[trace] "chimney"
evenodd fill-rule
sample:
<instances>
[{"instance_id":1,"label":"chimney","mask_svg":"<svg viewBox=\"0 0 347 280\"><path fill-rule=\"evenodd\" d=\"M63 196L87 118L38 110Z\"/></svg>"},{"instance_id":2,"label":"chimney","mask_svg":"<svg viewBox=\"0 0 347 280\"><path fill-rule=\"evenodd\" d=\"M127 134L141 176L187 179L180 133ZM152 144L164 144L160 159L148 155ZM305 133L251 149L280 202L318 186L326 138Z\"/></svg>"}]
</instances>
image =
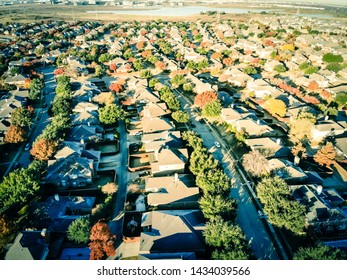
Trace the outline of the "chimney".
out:
<instances>
[{"instance_id":1,"label":"chimney","mask_svg":"<svg viewBox=\"0 0 347 280\"><path fill-rule=\"evenodd\" d=\"M157 149L155 149L154 155L156 162L158 160L158 156L159 150Z\"/></svg>"},{"instance_id":2,"label":"chimney","mask_svg":"<svg viewBox=\"0 0 347 280\"><path fill-rule=\"evenodd\" d=\"M320 184L317 188L317 194L320 195L321 195L321 194L323 190L323 188Z\"/></svg>"},{"instance_id":3,"label":"chimney","mask_svg":"<svg viewBox=\"0 0 347 280\"><path fill-rule=\"evenodd\" d=\"M44 237L46 237L47 232L47 228L43 228L41 232L41 236Z\"/></svg>"},{"instance_id":4,"label":"chimney","mask_svg":"<svg viewBox=\"0 0 347 280\"><path fill-rule=\"evenodd\" d=\"M260 119L257 119L257 124L260 125Z\"/></svg>"},{"instance_id":5,"label":"chimney","mask_svg":"<svg viewBox=\"0 0 347 280\"><path fill-rule=\"evenodd\" d=\"M54 197L55 200L58 201L59 201L59 194L55 194Z\"/></svg>"},{"instance_id":6,"label":"chimney","mask_svg":"<svg viewBox=\"0 0 347 280\"><path fill-rule=\"evenodd\" d=\"M328 114L327 117L326 115L324 119L326 122L329 118Z\"/></svg>"},{"instance_id":7,"label":"chimney","mask_svg":"<svg viewBox=\"0 0 347 280\"><path fill-rule=\"evenodd\" d=\"M174 176L174 183L177 183L178 181L178 173L175 173Z\"/></svg>"},{"instance_id":8,"label":"chimney","mask_svg":"<svg viewBox=\"0 0 347 280\"><path fill-rule=\"evenodd\" d=\"M281 145L281 139L279 137L276 141L277 144L280 145Z\"/></svg>"}]
</instances>

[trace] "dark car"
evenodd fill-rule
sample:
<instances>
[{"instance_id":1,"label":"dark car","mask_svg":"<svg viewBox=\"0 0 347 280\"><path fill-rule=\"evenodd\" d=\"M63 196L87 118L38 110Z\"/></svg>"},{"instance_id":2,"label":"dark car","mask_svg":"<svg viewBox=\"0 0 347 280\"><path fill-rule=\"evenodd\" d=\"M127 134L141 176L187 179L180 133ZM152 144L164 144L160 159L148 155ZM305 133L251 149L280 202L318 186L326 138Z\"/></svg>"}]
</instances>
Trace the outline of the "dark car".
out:
<instances>
[{"instance_id":1,"label":"dark car","mask_svg":"<svg viewBox=\"0 0 347 280\"><path fill-rule=\"evenodd\" d=\"M196 127L195 124L191 124L191 126L190 124L191 128L195 128Z\"/></svg>"}]
</instances>

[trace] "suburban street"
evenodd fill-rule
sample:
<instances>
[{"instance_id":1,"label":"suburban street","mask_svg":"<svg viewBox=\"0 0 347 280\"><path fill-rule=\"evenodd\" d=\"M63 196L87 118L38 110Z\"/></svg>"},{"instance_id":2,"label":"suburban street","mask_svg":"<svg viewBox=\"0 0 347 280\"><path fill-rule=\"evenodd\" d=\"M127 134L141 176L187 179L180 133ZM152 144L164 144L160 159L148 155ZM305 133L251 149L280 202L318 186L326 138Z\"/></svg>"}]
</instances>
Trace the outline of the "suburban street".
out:
<instances>
[{"instance_id":1,"label":"suburban street","mask_svg":"<svg viewBox=\"0 0 347 280\"><path fill-rule=\"evenodd\" d=\"M39 136L50 121L49 120L48 110L49 106L53 100L55 95L55 89L56 85L53 72L56 67L48 67L50 68L45 68L41 71L44 75L44 80L45 86L42 93L44 102L42 104L46 103L47 104L46 108L36 108L36 115L33 121L33 124L29 133L29 137L27 141L22 145L21 149L19 149L11 164L5 174L6 175L10 171L12 167L15 162L19 162L22 167L26 167L31 163L30 156L30 150L35 139ZM28 142L30 146L29 150L25 151L24 147Z\"/></svg>"},{"instance_id":2,"label":"suburban street","mask_svg":"<svg viewBox=\"0 0 347 280\"><path fill-rule=\"evenodd\" d=\"M187 112L191 115L191 123L195 125L194 131L198 133L204 141L204 144L214 156L222 165L227 175L231 178L233 184L239 187L235 188L232 188L230 193L231 197L236 199L238 203L237 224L239 224L246 236L257 259L268 260L286 259L285 253L280 257L274 246L264 225L262 220L259 216L256 208L249 194L246 189L246 183L239 175L238 167L234 164L234 160L231 155L224 141L214 130L208 123L201 123L198 121L199 117L191 106L190 101L188 100L176 91L176 92L183 108ZM214 142L217 141L221 144L221 148L215 147Z\"/></svg>"}]
</instances>

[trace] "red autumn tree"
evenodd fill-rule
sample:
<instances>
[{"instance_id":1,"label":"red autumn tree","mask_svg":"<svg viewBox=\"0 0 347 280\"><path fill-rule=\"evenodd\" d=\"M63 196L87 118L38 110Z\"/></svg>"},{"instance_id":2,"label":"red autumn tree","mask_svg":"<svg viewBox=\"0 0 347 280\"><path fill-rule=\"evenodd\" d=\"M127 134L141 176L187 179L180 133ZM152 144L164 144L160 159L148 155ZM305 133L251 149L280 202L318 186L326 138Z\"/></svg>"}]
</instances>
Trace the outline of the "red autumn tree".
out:
<instances>
[{"instance_id":1,"label":"red autumn tree","mask_svg":"<svg viewBox=\"0 0 347 280\"><path fill-rule=\"evenodd\" d=\"M114 63L113 63L109 65L109 69L115 73L117 69L117 65Z\"/></svg>"},{"instance_id":2,"label":"red autumn tree","mask_svg":"<svg viewBox=\"0 0 347 280\"><path fill-rule=\"evenodd\" d=\"M37 141L34 144L31 150L30 149L30 154L38 160L47 160L53 155L56 150L57 146L58 146L56 142L42 138Z\"/></svg>"},{"instance_id":3,"label":"red autumn tree","mask_svg":"<svg viewBox=\"0 0 347 280\"><path fill-rule=\"evenodd\" d=\"M122 91L123 91L123 86L119 83L114 83L110 85L109 89L114 92L117 93L118 93Z\"/></svg>"},{"instance_id":4,"label":"red autumn tree","mask_svg":"<svg viewBox=\"0 0 347 280\"><path fill-rule=\"evenodd\" d=\"M138 50L142 50L145 46L145 42L143 41L141 41L136 44L136 49Z\"/></svg>"},{"instance_id":5,"label":"red autumn tree","mask_svg":"<svg viewBox=\"0 0 347 280\"><path fill-rule=\"evenodd\" d=\"M323 90L322 90L320 94L320 95L324 100L328 100L332 99L332 94L327 91Z\"/></svg>"},{"instance_id":6,"label":"red autumn tree","mask_svg":"<svg viewBox=\"0 0 347 280\"><path fill-rule=\"evenodd\" d=\"M146 50L142 52L141 55L143 58L146 58L152 55L152 51L150 50Z\"/></svg>"},{"instance_id":7,"label":"red autumn tree","mask_svg":"<svg viewBox=\"0 0 347 280\"><path fill-rule=\"evenodd\" d=\"M19 126L15 126L11 125L6 133L4 141L8 143L17 143L24 142L26 139L26 134L25 130L21 127Z\"/></svg>"},{"instance_id":8,"label":"red autumn tree","mask_svg":"<svg viewBox=\"0 0 347 280\"><path fill-rule=\"evenodd\" d=\"M56 69L55 69L53 73L55 75L62 75L64 72L64 70L60 68Z\"/></svg>"},{"instance_id":9,"label":"red autumn tree","mask_svg":"<svg viewBox=\"0 0 347 280\"><path fill-rule=\"evenodd\" d=\"M92 260L100 260L104 258L106 254L106 256L114 256L116 252L115 250L114 243L116 236L111 234L110 230L107 224L103 222L99 221L92 227L91 232L90 238L91 242L89 245L90 251L91 249L90 258Z\"/></svg>"},{"instance_id":10,"label":"red autumn tree","mask_svg":"<svg viewBox=\"0 0 347 280\"><path fill-rule=\"evenodd\" d=\"M217 99L217 93L213 91L207 91L200 94L199 94L195 97L194 104L202 109L205 105Z\"/></svg>"}]
</instances>

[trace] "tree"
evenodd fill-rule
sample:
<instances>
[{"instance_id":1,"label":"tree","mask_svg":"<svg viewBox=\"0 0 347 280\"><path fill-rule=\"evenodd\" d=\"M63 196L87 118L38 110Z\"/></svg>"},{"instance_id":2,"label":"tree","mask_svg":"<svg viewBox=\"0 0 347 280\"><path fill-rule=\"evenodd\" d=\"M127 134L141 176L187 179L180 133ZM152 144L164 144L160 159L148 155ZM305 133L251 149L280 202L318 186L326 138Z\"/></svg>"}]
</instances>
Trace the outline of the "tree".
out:
<instances>
[{"instance_id":1,"label":"tree","mask_svg":"<svg viewBox=\"0 0 347 280\"><path fill-rule=\"evenodd\" d=\"M232 58L226 57L228 58L224 58L222 61L222 63L227 66L228 66L228 67L233 65L234 61Z\"/></svg>"},{"instance_id":2,"label":"tree","mask_svg":"<svg viewBox=\"0 0 347 280\"><path fill-rule=\"evenodd\" d=\"M282 73L286 72L286 70L285 66L282 65L282 64L278 64L280 65L276 65L274 68L274 72L275 71L278 73Z\"/></svg>"},{"instance_id":3,"label":"tree","mask_svg":"<svg viewBox=\"0 0 347 280\"><path fill-rule=\"evenodd\" d=\"M335 101L338 105L339 110L340 109L344 108L347 104L347 93L343 92L340 92L336 94Z\"/></svg>"},{"instance_id":4,"label":"tree","mask_svg":"<svg viewBox=\"0 0 347 280\"><path fill-rule=\"evenodd\" d=\"M31 80L29 86L30 91L29 92L29 99L34 100L38 98L39 98L41 91L44 86L44 82L40 79L39 78L35 78Z\"/></svg>"},{"instance_id":5,"label":"tree","mask_svg":"<svg viewBox=\"0 0 347 280\"><path fill-rule=\"evenodd\" d=\"M159 83L159 80L154 78L153 78L149 80L149 86L150 88L154 88L157 83Z\"/></svg>"},{"instance_id":6,"label":"tree","mask_svg":"<svg viewBox=\"0 0 347 280\"><path fill-rule=\"evenodd\" d=\"M294 260L345 260L347 256L346 257L346 253L341 250L337 248L329 247L325 245L316 245L318 246L310 247L300 247L293 257Z\"/></svg>"},{"instance_id":7,"label":"tree","mask_svg":"<svg viewBox=\"0 0 347 280\"><path fill-rule=\"evenodd\" d=\"M222 218L227 221L234 221L236 217L237 208L237 204L235 200L231 199L228 197L224 197L221 195L216 195L206 194L199 200L199 204L202 212L205 218L212 221L218 216Z\"/></svg>"},{"instance_id":8,"label":"tree","mask_svg":"<svg viewBox=\"0 0 347 280\"><path fill-rule=\"evenodd\" d=\"M222 108L222 106L219 100L215 100L213 101L208 103L203 107L202 111L202 115L206 117L216 117L220 116Z\"/></svg>"},{"instance_id":9,"label":"tree","mask_svg":"<svg viewBox=\"0 0 347 280\"><path fill-rule=\"evenodd\" d=\"M30 169L19 168L21 169L16 169L3 178L3 180L0 184L0 214L12 207L18 206L22 205L28 201L36 194L39 189L38 181L35 176Z\"/></svg>"},{"instance_id":10,"label":"tree","mask_svg":"<svg viewBox=\"0 0 347 280\"><path fill-rule=\"evenodd\" d=\"M122 91L123 91L123 85L119 83L112 83L109 88L110 90L116 93L118 93Z\"/></svg>"},{"instance_id":11,"label":"tree","mask_svg":"<svg viewBox=\"0 0 347 280\"><path fill-rule=\"evenodd\" d=\"M268 166L268 160L257 150L253 150L255 151L251 151L243 156L242 159L242 164L245 170L253 176L255 177L259 177L263 176L267 174L267 171L266 167Z\"/></svg>"},{"instance_id":12,"label":"tree","mask_svg":"<svg viewBox=\"0 0 347 280\"><path fill-rule=\"evenodd\" d=\"M231 186L230 179L221 168L217 168L213 170L208 170L207 172L200 174L197 175L196 182L197 186L203 190L204 194L208 194L217 195L219 194L224 196L227 195L230 190Z\"/></svg>"},{"instance_id":13,"label":"tree","mask_svg":"<svg viewBox=\"0 0 347 280\"><path fill-rule=\"evenodd\" d=\"M284 117L286 114L286 107L285 103L281 100L273 98L269 98L264 104L264 109L266 109L272 115L277 115L281 117Z\"/></svg>"},{"instance_id":14,"label":"tree","mask_svg":"<svg viewBox=\"0 0 347 280\"><path fill-rule=\"evenodd\" d=\"M133 66L136 71L139 71L143 69L144 67L143 63L141 59L137 59L133 61Z\"/></svg>"},{"instance_id":15,"label":"tree","mask_svg":"<svg viewBox=\"0 0 347 280\"><path fill-rule=\"evenodd\" d=\"M306 158L307 156L306 152L306 148L302 142L298 142L295 146L292 147L291 151L293 155L298 157L301 158Z\"/></svg>"},{"instance_id":16,"label":"tree","mask_svg":"<svg viewBox=\"0 0 347 280\"><path fill-rule=\"evenodd\" d=\"M289 132L289 136L290 140L294 143L296 143L304 141L311 141L312 139L312 130L314 125L316 121L316 117L312 114L307 112L302 112L298 114L298 116L289 123L290 130Z\"/></svg>"},{"instance_id":17,"label":"tree","mask_svg":"<svg viewBox=\"0 0 347 280\"><path fill-rule=\"evenodd\" d=\"M204 231L203 230L203 235L207 244L214 247L220 248L224 247L227 248L231 246L236 240L244 238L242 231L239 227L229 222L224 221L220 216L216 216L214 220L206 222L206 227Z\"/></svg>"},{"instance_id":18,"label":"tree","mask_svg":"<svg viewBox=\"0 0 347 280\"><path fill-rule=\"evenodd\" d=\"M72 110L71 107L71 103L70 99L65 98L57 96L56 96L52 104L51 111L53 115L54 116L61 115L66 116L70 116Z\"/></svg>"},{"instance_id":19,"label":"tree","mask_svg":"<svg viewBox=\"0 0 347 280\"><path fill-rule=\"evenodd\" d=\"M197 95L194 100L194 104L202 109L206 104L211 102L217 99L217 93L213 91L206 91L202 93Z\"/></svg>"},{"instance_id":20,"label":"tree","mask_svg":"<svg viewBox=\"0 0 347 280\"><path fill-rule=\"evenodd\" d=\"M186 92L192 92L194 87L192 83L186 83L184 84L183 85L183 90Z\"/></svg>"},{"instance_id":21,"label":"tree","mask_svg":"<svg viewBox=\"0 0 347 280\"><path fill-rule=\"evenodd\" d=\"M308 89L312 92L316 92L319 88L319 84L315 81L311 81L308 85Z\"/></svg>"},{"instance_id":22,"label":"tree","mask_svg":"<svg viewBox=\"0 0 347 280\"><path fill-rule=\"evenodd\" d=\"M93 97L93 101L96 102L101 105L109 105L115 102L115 97L114 93L110 92L103 92Z\"/></svg>"},{"instance_id":23,"label":"tree","mask_svg":"<svg viewBox=\"0 0 347 280\"><path fill-rule=\"evenodd\" d=\"M11 125L18 126L25 128L30 126L32 123L32 116L31 112L27 109L23 107L19 107L19 108L14 109L11 115Z\"/></svg>"},{"instance_id":24,"label":"tree","mask_svg":"<svg viewBox=\"0 0 347 280\"><path fill-rule=\"evenodd\" d=\"M41 138L34 143L31 150L30 149L30 153L35 159L43 161L46 161L52 157L56 150L58 145L57 142Z\"/></svg>"},{"instance_id":25,"label":"tree","mask_svg":"<svg viewBox=\"0 0 347 280\"><path fill-rule=\"evenodd\" d=\"M335 55L332 53L327 53L325 54L324 54L322 59L323 59L324 62L329 63L340 63L344 61L344 60L341 54L337 55Z\"/></svg>"},{"instance_id":26,"label":"tree","mask_svg":"<svg viewBox=\"0 0 347 280\"><path fill-rule=\"evenodd\" d=\"M77 243L87 243L89 239L91 227L90 228L90 223L89 219L85 217L81 217L73 221L69 226L67 232L67 237L70 241L74 241Z\"/></svg>"},{"instance_id":27,"label":"tree","mask_svg":"<svg viewBox=\"0 0 347 280\"><path fill-rule=\"evenodd\" d=\"M236 249L230 250L232 249L223 249L221 250L217 249L212 252L211 259L214 260L247 260L251 259L251 257L247 250L240 249Z\"/></svg>"},{"instance_id":28,"label":"tree","mask_svg":"<svg viewBox=\"0 0 347 280\"><path fill-rule=\"evenodd\" d=\"M188 123L190 119L189 114L180 110L177 111L172 113L172 117L176 122L181 123Z\"/></svg>"},{"instance_id":29,"label":"tree","mask_svg":"<svg viewBox=\"0 0 347 280\"><path fill-rule=\"evenodd\" d=\"M284 180L277 176L273 177L266 177L261 180L258 184L256 189L258 198L264 206L264 211L267 216L269 221L274 225L280 227L284 227L289 230L298 235L303 233L305 222L306 211L305 207L298 202L294 200L291 196L288 186Z\"/></svg>"},{"instance_id":30,"label":"tree","mask_svg":"<svg viewBox=\"0 0 347 280\"><path fill-rule=\"evenodd\" d=\"M20 68L15 66L14 66L10 68L10 74L11 76L15 76L19 74L20 72Z\"/></svg>"},{"instance_id":31,"label":"tree","mask_svg":"<svg viewBox=\"0 0 347 280\"><path fill-rule=\"evenodd\" d=\"M102 193L107 195L111 195L115 194L118 190L118 186L113 182L108 182L110 183L107 183L101 187L101 189Z\"/></svg>"},{"instance_id":32,"label":"tree","mask_svg":"<svg viewBox=\"0 0 347 280\"><path fill-rule=\"evenodd\" d=\"M146 69L144 71L143 69L140 73L140 77L144 79L148 79L152 78L153 75L152 74L150 70Z\"/></svg>"},{"instance_id":33,"label":"tree","mask_svg":"<svg viewBox=\"0 0 347 280\"><path fill-rule=\"evenodd\" d=\"M4 141L4 142L11 143L20 143L25 141L26 139L26 133L23 127L11 125L8 130L5 136Z\"/></svg>"},{"instance_id":34,"label":"tree","mask_svg":"<svg viewBox=\"0 0 347 280\"><path fill-rule=\"evenodd\" d=\"M182 74L179 74L175 75L173 78L172 77L170 81L172 85L175 85L173 86L178 87L182 85L186 82L186 80Z\"/></svg>"},{"instance_id":35,"label":"tree","mask_svg":"<svg viewBox=\"0 0 347 280\"><path fill-rule=\"evenodd\" d=\"M203 146L198 146L192 153L190 157L190 170L194 175L203 174L209 170L212 169L216 168L218 165L218 163L211 154L207 152L206 148L202 147Z\"/></svg>"},{"instance_id":36,"label":"tree","mask_svg":"<svg viewBox=\"0 0 347 280\"><path fill-rule=\"evenodd\" d=\"M91 241L89 245L90 251L91 249L90 258L92 260L100 260L104 258L106 254L106 256L114 256L116 252L115 253L114 242L116 236L111 234L110 230L106 223L99 221L92 228L90 234L90 239Z\"/></svg>"},{"instance_id":37,"label":"tree","mask_svg":"<svg viewBox=\"0 0 347 280\"><path fill-rule=\"evenodd\" d=\"M101 65L96 65L95 70L95 75L99 77L102 77L100 76L104 75L104 71Z\"/></svg>"},{"instance_id":38,"label":"tree","mask_svg":"<svg viewBox=\"0 0 347 280\"><path fill-rule=\"evenodd\" d=\"M336 153L335 149L332 143L330 142L329 142L324 146L314 155L314 159L319 165L324 166L324 165L329 168L330 168L331 165L335 163Z\"/></svg>"},{"instance_id":39,"label":"tree","mask_svg":"<svg viewBox=\"0 0 347 280\"><path fill-rule=\"evenodd\" d=\"M111 63L109 66L109 69L115 73L117 69L117 65L115 63Z\"/></svg>"},{"instance_id":40,"label":"tree","mask_svg":"<svg viewBox=\"0 0 347 280\"><path fill-rule=\"evenodd\" d=\"M116 124L118 120L123 120L125 117L125 111L115 104L111 104L99 109L99 120L104 124L108 125L112 125Z\"/></svg>"},{"instance_id":41,"label":"tree","mask_svg":"<svg viewBox=\"0 0 347 280\"><path fill-rule=\"evenodd\" d=\"M4 250L7 244L11 242L13 238L15 233L16 233L16 228L12 218L11 220L8 216L2 214L1 216L0 214L0 254Z\"/></svg>"},{"instance_id":42,"label":"tree","mask_svg":"<svg viewBox=\"0 0 347 280\"><path fill-rule=\"evenodd\" d=\"M253 75L258 73L257 72L256 68L255 68L251 66L246 66L248 67L244 68L244 72L249 75Z\"/></svg>"},{"instance_id":43,"label":"tree","mask_svg":"<svg viewBox=\"0 0 347 280\"><path fill-rule=\"evenodd\" d=\"M318 72L319 69L318 66L309 66L309 67L305 69L304 73L307 75L310 75L315 73Z\"/></svg>"}]
</instances>

